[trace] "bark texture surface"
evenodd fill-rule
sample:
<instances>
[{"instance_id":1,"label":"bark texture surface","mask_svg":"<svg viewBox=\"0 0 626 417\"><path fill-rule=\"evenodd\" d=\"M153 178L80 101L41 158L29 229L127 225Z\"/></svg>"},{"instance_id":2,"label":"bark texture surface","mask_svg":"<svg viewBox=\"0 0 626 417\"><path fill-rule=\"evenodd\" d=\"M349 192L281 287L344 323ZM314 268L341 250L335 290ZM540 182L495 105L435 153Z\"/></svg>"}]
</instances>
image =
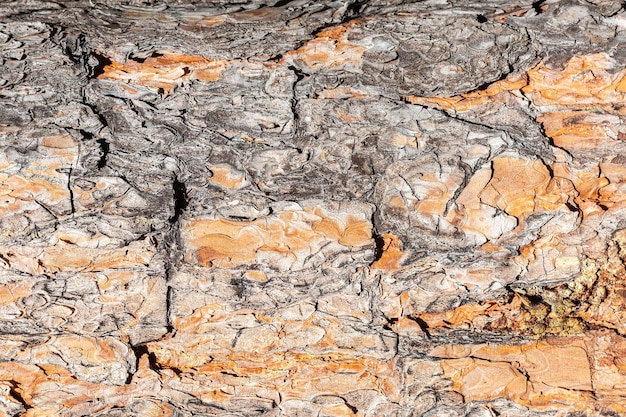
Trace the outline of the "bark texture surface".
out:
<instances>
[{"instance_id":1,"label":"bark texture surface","mask_svg":"<svg viewBox=\"0 0 626 417\"><path fill-rule=\"evenodd\" d=\"M479 417L613 416L626 414L626 14L620 2L607 0L485 1L308 1L136 1L4 0L0 7L0 416L397 416Z\"/></svg>"}]
</instances>

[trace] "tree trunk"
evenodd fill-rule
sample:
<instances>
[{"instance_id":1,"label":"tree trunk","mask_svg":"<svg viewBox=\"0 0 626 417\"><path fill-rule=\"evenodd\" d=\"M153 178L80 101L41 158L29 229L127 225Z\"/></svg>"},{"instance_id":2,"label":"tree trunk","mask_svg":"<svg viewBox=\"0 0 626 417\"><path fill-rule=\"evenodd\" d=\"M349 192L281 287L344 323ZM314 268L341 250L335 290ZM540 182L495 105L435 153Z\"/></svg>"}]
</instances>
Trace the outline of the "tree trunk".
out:
<instances>
[{"instance_id":1,"label":"tree trunk","mask_svg":"<svg viewBox=\"0 0 626 417\"><path fill-rule=\"evenodd\" d=\"M0 322L0 416L510 416L621 415L626 413L626 94L625 13L619 2L606 0L488 1L247 1L17 0L0 2Z\"/></svg>"}]
</instances>

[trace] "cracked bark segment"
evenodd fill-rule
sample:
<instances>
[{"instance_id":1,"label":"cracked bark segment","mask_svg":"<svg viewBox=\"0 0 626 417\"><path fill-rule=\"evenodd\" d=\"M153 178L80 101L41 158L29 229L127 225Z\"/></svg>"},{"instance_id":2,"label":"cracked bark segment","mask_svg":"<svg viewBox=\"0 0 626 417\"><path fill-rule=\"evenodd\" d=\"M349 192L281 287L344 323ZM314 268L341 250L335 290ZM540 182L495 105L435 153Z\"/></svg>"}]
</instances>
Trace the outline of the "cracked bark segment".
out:
<instances>
[{"instance_id":1,"label":"cracked bark segment","mask_svg":"<svg viewBox=\"0 0 626 417\"><path fill-rule=\"evenodd\" d=\"M582 340L559 341L557 346L551 345L551 339L544 342L528 346L491 348L478 346L474 348L460 347L456 350L468 349L468 353L459 355L460 359L452 359L458 355L443 353L445 348L435 349L431 354L448 358L442 362L444 373L450 377L467 400L482 400L505 396L519 400L525 395L530 403L536 406L548 406L557 401L570 400L584 402L588 391L592 389L590 366L585 345ZM494 385L491 389L483 386L494 382L499 377L504 383L500 393ZM533 393L534 389L539 391L538 395ZM563 362L567 360L567 367ZM531 393L527 392L530 386Z\"/></svg>"},{"instance_id":2,"label":"cracked bark segment","mask_svg":"<svg viewBox=\"0 0 626 417\"><path fill-rule=\"evenodd\" d=\"M415 247L421 245L434 248L451 245L462 247L476 245L475 235L467 235L457 240L454 235L461 232L455 224L451 223L449 215L450 210L472 176L494 157L506 149L506 143L501 134L477 127L475 131L468 125L437 112L419 111L420 147L415 158L399 160L387 167L383 179L377 185L375 198L381 208L377 213L376 225L380 232L390 232L399 235L403 241ZM406 223L414 225L415 229L403 227ZM425 239L425 235L434 237Z\"/></svg>"},{"instance_id":3,"label":"cracked bark segment","mask_svg":"<svg viewBox=\"0 0 626 417\"><path fill-rule=\"evenodd\" d=\"M397 0L348 1L192 2L194 11L175 1L127 2L29 1L0 3L0 136L0 316L0 415L214 415L523 416L624 413L623 269L624 157L622 124L624 12L617 2L527 1L408 2Z\"/></svg>"},{"instance_id":4,"label":"cracked bark segment","mask_svg":"<svg viewBox=\"0 0 626 417\"><path fill-rule=\"evenodd\" d=\"M376 415L376 409L393 407L392 401L397 400L399 379L392 362L378 360L367 356L359 357L336 353L317 354L291 353L272 354L238 353L232 352L210 361L203 360L204 352L182 363L170 353L184 347L165 342L151 346L159 362L178 371L164 373L164 388L184 392L191 392L202 402L194 408L199 412L206 412L218 408L237 411L244 400L251 409L255 408L267 411L272 408L272 404L279 403L287 409L292 409L294 403L314 408L326 408L333 415L345 415L358 406L359 410L365 411L364 415ZM369 393L356 405L348 399L352 396L357 395L359 391ZM188 409L191 405L181 401L181 409Z\"/></svg>"},{"instance_id":5,"label":"cracked bark segment","mask_svg":"<svg viewBox=\"0 0 626 417\"><path fill-rule=\"evenodd\" d=\"M171 405L152 394L159 390L160 384L157 374L148 368L148 359L145 355L139 362L138 370L127 384L120 386L101 384L78 379L62 367L54 365L44 365L38 366L13 362L0 362L0 380L10 387L9 400L21 404L26 415L40 416L53 415L71 415L77 413L87 413L93 415L103 415L116 408L127 407L137 413L150 413L156 416L171 416L173 412Z\"/></svg>"},{"instance_id":6,"label":"cracked bark segment","mask_svg":"<svg viewBox=\"0 0 626 417\"><path fill-rule=\"evenodd\" d=\"M342 71L353 72L358 71L365 48L357 43L351 42L348 39L352 28L364 24L359 20L353 20L345 24L325 29L316 34L316 38L307 42L297 50L291 51L283 55L283 59L287 62L297 63L309 72Z\"/></svg>"},{"instance_id":7,"label":"cracked bark segment","mask_svg":"<svg viewBox=\"0 0 626 417\"><path fill-rule=\"evenodd\" d=\"M137 370L134 355L127 345L112 337L95 338L91 337L74 335L49 336L47 341L31 346L23 342L18 344L6 339L1 342L4 346L3 361L15 361L21 363L36 362L40 367L51 366L56 366L65 368L78 379L94 383L107 383L120 386L124 385L129 376Z\"/></svg>"},{"instance_id":8,"label":"cracked bark segment","mask_svg":"<svg viewBox=\"0 0 626 417\"><path fill-rule=\"evenodd\" d=\"M193 12L180 4L134 6L120 5L114 2L111 6L97 7L88 16L89 22L84 29L93 39L96 49L107 53L117 61L122 61L130 54L141 58L151 54L156 49L154 39L160 39L160 45L167 45L169 50L186 50L194 54L219 55L227 59L257 57L264 59L275 57L286 51L293 50L312 37L311 33L323 27L338 24L350 18L351 14L344 3L334 2L324 4L313 2L302 2L280 7L273 7L256 2L222 3L201 3L194 6ZM106 27L115 33L120 42L114 46L108 43L109 38L94 30L94 23ZM137 44L136 38L127 34L130 27L143 40ZM173 34L178 29L185 33L182 38ZM240 38L242 30L248 33L248 38ZM68 12L80 13L80 9L69 8ZM205 42L207 38L211 39L210 45ZM149 22L158 22L156 27Z\"/></svg>"},{"instance_id":9,"label":"cracked bark segment","mask_svg":"<svg viewBox=\"0 0 626 417\"><path fill-rule=\"evenodd\" d=\"M452 92L462 92L474 90L481 85L476 79L488 82L501 78L513 69L529 64L534 57L532 50L528 51L525 41L525 35L509 27L490 21L482 23L473 18L460 18L459 29L441 30L439 28L450 26L445 17L435 16L426 17L422 20L414 20L412 15L400 15L397 38L403 39L402 34L418 29L419 36L410 36L408 40L400 43L398 50L398 61L405 81L400 90L401 94L448 95ZM456 46L456 39L464 38L467 47Z\"/></svg>"},{"instance_id":10,"label":"cracked bark segment","mask_svg":"<svg viewBox=\"0 0 626 417\"><path fill-rule=\"evenodd\" d=\"M220 60L210 60L200 56L187 56L182 54L155 52L152 56L139 60L129 60L125 63L113 62L104 66L98 78L105 80L119 80L134 84L162 89L169 93L174 86L188 79L209 82L215 81L221 77L222 70L228 65L228 61Z\"/></svg>"},{"instance_id":11,"label":"cracked bark segment","mask_svg":"<svg viewBox=\"0 0 626 417\"><path fill-rule=\"evenodd\" d=\"M513 161L506 153L491 159L491 166L478 169L460 193L451 207L453 223L466 232L478 231L488 233L487 224L496 227L492 236L486 235L489 244L506 246L517 240L521 253L513 261L527 270L526 279L542 275L557 280L577 271L580 264L580 252L574 248L582 240L590 243L593 233L583 232L566 247L559 243L542 238L532 243L525 241L532 229L539 230L542 236L558 236L560 243L569 240L562 234L576 229L578 222L582 222L581 231L586 230L586 225L598 224L597 214L604 213L607 207L602 201L610 192L615 201L621 201L621 179L613 175L611 181L598 172L598 166L584 160L570 162L572 156L580 157L578 153L568 155L556 150L555 159L549 165L544 161L529 162L537 165L540 169L522 168L516 175ZM479 91L452 98L410 98L411 102L459 112L468 120L481 111L487 111L494 101L506 106L518 102L517 96L522 90L532 101L538 89L535 85L543 67L539 66L523 76L510 77L506 80L496 82L483 91ZM545 85L546 90L562 91L561 85L575 83L585 61L585 57L572 59L565 70L545 70L551 74L561 76L563 80L556 86ZM509 222L508 228L498 228L498 222L481 220L492 209L501 210L520 224L514 230L515 222ZM596 83L605 87L608 103L615 99L611 85L621 79L621 75L608 75L607 71L599 73ZM508 207L507 199L530 203L527 209ZM604 68L613 63L601 54L598 65ZM584 84L591 98L594 90L603 88ZM610 203L615 210L608 212L617 217L621 209ZM498 183L511 188L511 192L498 190ZM554 120L558 111L545 119L540 116L538 120ZM554 218L540 227L536 222L542 223L550 217ZM530 215L531 224L525 225L524 219ZM613 142L613 146L622 147L621 142ZM521 181L523 185L515 187L516 181ZM573 208L578 211L579 215L572 215ZM601 146L598 150L600 158L603 153ZM559 218L566 221L558 226ZM594 58L589 57L589 66ZM527 192L529 197L520 197ZM546 132L552 133L552 128Z\"/></svg>"},{"instance_id":12,"label":"cracked bark segment","mask_svg":"<svg viewBox=\"0 0 626 417\"><path fill-rule=\"evenodd\" d=\"M278 401L287 412L293 408L316 410L334 415L352 414L357 407L375 415L378 410L395 408L391 400L400 383L392 361L395 339L392 333L374 331L368 324L373 320L370 312L371 294L362 290L368 276L357 272L371 262L373 245L370 220L373 208L367 205L310 201L277 207L271 216L251 222L236 222L217 219L190 219L185 221L183 237L194 251L197 246L194 237L211 246L220 243L216 236L234 235L235 241L221 246L225 252L207 268L184 266L172 278L171 284L176 288L172 302L174 337L147 345L160 367L179 370L165 383L168 388L193 392L203 401L194 408L199 412L219 407L235 411L245 397L251 407L266 410ZM345 261L354 264L354 284L341 289L316 277L314 268L345 271ZM314 278L322 292L314 301L306 288L296 299L293 285ZM311 258L309 245L323 245L325 263L317 264L314 257L302 264L292 262ZM273 258L261 257L266 240L276 253ZM243 236L259 240L259 244L236 243ZM199 343L205 348L195 350L192 356L183 354ZM237 256L243 249L248 257ZM243 380L249 388L241 390ZM276 251L281 243L286 250ZM240 308L242 301L250 308ZM356 395L360 402L351 400Z\"/></svg>"},{"instance_id":13,"label":"cracked bark segment","mask_svg":"<svg viewBox=\"0 0 626 417\"><path fill-rule=\"evenodd\" d=\"M546 58L548 64L554 67L562 67L573 55L594 53L600 50L612 50L616 42L620 42L624 35L619 23L622 11L619 6L608 2L603 2L583 4L562 4L558 2L551 4L547 2L541 6L543 11L527 19L510 19L514 22L525 20L522 24L527 27L529 34L551 52ZM623 61L621 54L616 52L615 57ZM603 21L601 25L596 24L596 20Z\"/></svg>"},{"instance_id":14,"label":"cracked bark segment","mask_svg":"<svg viewBox=\"0 0 626 417\"><path fill-rule=\"evenodd\" d=\"M548 108L572 108L583 109L588 106L603 107L613 110L614 103L620 103L623 99L623 94L626 89L625 73L623 69L616 68L616 63L606 52L575 57L569 60L563 69L557 69L541 66L529 71L529 85L524 90L537 106Z\"/></svg>"},{"instance_id":15,"label":"cracked bark segment","mask_svg":"<svg viewBox=\"0 0 626 417\"><path fill-rule=\"evenodd\" d=\"M395 408L392 402L401 384L392 360L396 339L393 333L372 328L368 307L371 303L367 292L355 293L361 285L354 276L353 288L334 289L314 300L310 291L303 291L297 299L290 283L315 278L313 274L302 271L292 277L269 273L258 283L245 277L243 295L238 288L240 276L248 277L250 269L235 274L217 271L203 278L203 272L186 270L175 275L172 284L178 289L172 303L175 314L172 321L176 333L172 337L147 344L162 369L174 369L164 383L168 388L194 394L203 401L194 408L199 412L206 412L216 407L236 411L244 399L254 408L269 410L273 401L286 410L299 407L313 410L322 409L334 415L342 415L356 407L367 415L376 415L377 410ZM350 400L360 391L366 392L359 402ZM182 397L179 404L182 409L190 408ZM324 288L324 284L318 281L316 286ZM250 307L242 309L241 303Z\"/></svg>"},{"instance_id":16,"label":"cracked bark segment","mask_svg":"<svg viewBox=\"0 0 626 417\"><path fill-rule=\"evenodd\" d=\"M621 105L624 93L624 69L617 66L615 61L603 53L571 58L562 71L552 70L548 68L538 68L528 73L531 83L523 90L543 112L537 120L543 124L546 134L553 139L555 145L563 148L579 157L592 150L602 158L611 157L614 148L623 146L623 134L620 129L622 114Z\"/></svg>"},{"instance_id":17,"label":"cracked bark segment","mask_svg":"<svg viewBox=\"0 0 626 417\"><path fill-rule=\"evenodd\" d=\"M6 289L2 309L14 322L30 328L36 333L72 331L77 333L126 335L134 342L151 338L164 332L165 318L161 302L165 288L165 278L150 265L154 258L155 248L150 241L136 241L124 246L105 236L90 236L73 228L62 228L56 235L50 234L51 242L33 242L28 246L3 246L0 250L3 262L3 283Z\"/></svg>"},{"instance_id":18,"label":"cracked bark segment","mask_svg":"<svg viewBox=\"0 0 626 417\"><path fill-rule=\"evenodd\" d=\"M613 401L623 390L623 372L619 371L620 362L618 358L623 349L624 342L622 337L605 331L598 331L581 336L566 338L547 338L542 341L514 346L487 344L471 345L443 345L435 347L430 353L431 357L441 358L437 362L444 373L444 378L450 378L453 383L452 387L460 392L467 401L477 400L482 401L504 396L537 410L549 410L556 415L567 415L569 404L576 404L580 411L590 413L623 413L623 406Z\"/></svg>"},{"instance_id":19,"label":"cracked bark segment","mask_svg":"<svg viewBox=\"0 0 626 417\"><path fill-rule=\"evenodd\" d=\"M225 268L248 264L259 264L266 268L284 271L315 267L320 264L315 258L327 259L332 257L332 253L347 250L357 250L372 246L371 206L360 204L339 205L335 204L323 204L317 205L309 203L303 207L297 204L287 205L270 217L252 222L236 222L219 219L193 219L184 226L184 235L189 244L191 251L189 260L203 266L215 266Z\"/></svg>"},{"instance_id":20,"label":"cracked bark segment","mask_svg":"<svg viewBox=\"0 0 626 417\"><path fill-rule=\"evenodd\" d=\"M362 74L359 78L366 84L390 93L401 94L447 95L451 92L470 91L481 85L469 80L487 80L494 81L506 75L514 68L526 66L534 59L534 52L525 49L525 35L508 26L491 21L482 24L471 18L462 18L462 30L441 31L436 28L451 26L445 17L424 13L400 13L393 16L359 19L319 32L316 37L297 50L284 54L283 59L300 66L307 72L330 73L343 78L352 73ZM452 41L456 37L463 37L470 47L458 50ZM338 69L343 69L344 74L338 75Z\"/></svg>"},{"instance_id":21,"label":"cracked bark segment","mask_svg":"<svg viewBox=\"0 0 626 417\"><path fill-rule=\"evenodd\" d=\"M183 364L178 363L177 373L165 372L165 386L170 389L186 392L194 392L202 400L205 411L220 406L235 411L238 399L249 399L251 407L256 401L260 408L265 408L274 401L294 401L313 402L317 396L342 397L359 390L372 391L392 401L396 396L398 377L392 363L383 362L367 357L358 358L335 354L316 355L287 353L275 356L266 354L262 356L233 354L222 358L226 361L218 360L206 364L197 359L193 371ZM169 363L167 351L174 347L165 344L155 349L155 353L165 366ZM376 405L366 403L364 409ZM284 379L290 375L288 382Z\"/></svg>"},{"instance_id":22,"label":"cracked bark segment","mask_svg":"<svg viewBox=\"0 0 626 417\"><path fill-rule=\"evenodd\" d=\"M405 307L404 317L399 317L396 327L399 331L407 333L418 327L415 323L421 321L423 326L434 334L442 329L457 328L492 331L504 328L508 331L540 337L546 335L575 335L595 326L613 329L622 336L624 332L620 295L623 283L624 233L621 229L612 236L605 258L587 259L578 267L580 274L574 279L564 284L550 288L516 288L511 299L492 300L479 304L466 304L455 309L443 312L424 313L412 315L407 314L410 310ZM406 294L403 301L406 307L408 298Z\"/></svg>"},{"instance_id":23,"label":"cracked bark segment","mask_svg":"<svg viewBox=\"0 0 626 417\"><path fill-rule=\"evenodd\" d=\"M77 158L77 143L71 136L58 132L39 132L44 135L36 151L30 151L31 156L37 159L37 163L25 165L23 159L16 148L8 147L2 152L4 163L2 169L0 186L3 197L2 213L6 228L4 233L6 241L25 230L32 229L29 224L43 224L53 222L60 216L70 215L72 208L68 175Z\"/></svg>"},{"instance_id":24,"label":"cracked bark segment","mask_svg":"<svg viewBox=\"0 0 626 417\"><path fill-rule=\"evenodd\" d=\"M0 240L2 257L0 275L3 287L2 312L2 343L24 342L23 348L4 360L55 367L78 380L123 385L136 368L128 344L152 339L165 333L166 322L162 304L165 278L157 269L154 244L145 238L150 227L142 217L131 215L146 208L145 200L119 179L90 175L89 159L84 157L96 143L92 138L106 133L106 121L83 99L82 89L87 82L86 73L50 26L38 23L17 25L9 23L0 28L6 42L2 48L4 69L20 76L3 84L3 95L18 103L25 117L15 118L11 110L0 123L3 142L0 181L4 200L1 206L3 235ZM41 54L42 48L52 55ZM42 340L47 334L52 340Z\"/></svg>"},{"instance_id":25,"label":"cracked bark segment","mask_svg":"<svg viewBox=\"0 0 626 417\"><path fill-rule=\"evenodd\" d=\"M406 98L409 102L469 114L484 111L498 103L499 109L504 104L515 102L522 95L531 101L537 114L535 118L542 126L546 135L554 140L553 144L566 150L579 158L584 158L584 153L592 150L600 157L605 157L614 146L622 146L620 125L624 72L615 61L605 53L572 57L562 69L552 68L543 63L521 75L511 75L507 79L490 84L485 90L468 93L460 96L445 98L424 98L412 96Z\"/></svg>"},{"instance_id":26,"label":"cracked bark segment","mask_svg":"<svg viewBox=\"0 0 626 417\"><path fill-rule=\"evenodd\" d=\"M582 262L581 242L591 249L597 241L597 233L603 230L602 219L598 217L599 212L618 217L621 209L616 206L608 212L599 206L597 191L608 184L607 180L597 176L597 172L575 171L563 171L562 163L557 163L549 172L544 162L512 158L505 154L493 159L492 168L477 172L457 199L453 211L459 226L470 229L476 223L471 217L484 215L479 204L498 209L520 218L510 223L508 230L503 230L480 247L484 255L472 264L467 256L457 258L455 263L435 262L432 256L423 256L419 262L398 267L397 260L389 269L379 268L384 275L398 271L395 275L399 277L418 272L421 280L416 288L385 278L383 282L391 284L384 294L383 314L397 321L397 329L402 332L420 328L410 316L416 312L440 309L458 303L465 294L478 294L481 290L501 288L516 281L535 282L547 281L562 282L580 269ZM574 332L581 329L578 319L562 322L563 332ZM564 179L569 176L572 186L569 190L559 183L551 183L559 178ZM394 251L399 258L411 259L390 246L387 250ZM517 200L521 205L517 207L505 205L507 200ZM580 214L571 211L568 202L581 208ZM506 250L509 245L519 250L519 255ZM523 201L533 202L526 212ZM512 191L498 190L498 183ZM384 249L380 262L388 255ZM583 227L572 235L578 224ZM559 328L555 319L553 331ZM482 227L481 232L486 234L489 230ZM516 166L522 170L515 175ZM458 261L468 259L466 265ZM523 185L516 185L519 180Z\"/></svg>"}]
</instances>

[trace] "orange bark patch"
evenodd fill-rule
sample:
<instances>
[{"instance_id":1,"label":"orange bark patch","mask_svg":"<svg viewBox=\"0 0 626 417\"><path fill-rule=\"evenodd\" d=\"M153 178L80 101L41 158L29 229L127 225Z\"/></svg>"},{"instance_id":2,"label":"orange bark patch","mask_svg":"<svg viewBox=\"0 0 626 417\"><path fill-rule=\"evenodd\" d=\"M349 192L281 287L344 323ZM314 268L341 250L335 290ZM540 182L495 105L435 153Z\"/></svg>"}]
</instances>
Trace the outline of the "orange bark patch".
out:
<instances>
[{"instance_id":1,"label":"orange bark patch","mask_svg":"<svg viewBox=\"0 0 626 417\"><path fill-rule=\"evenodd\" d=\"M461 112L468 111L475 107L494 101L505 101L506 97L503 93L507 93L511 91L520 89L528 84L528 79L526 74L513 74L503 80L494 82L485 89L451 97L431 97L405 96L403 99L412 104L416 104L430 107L434 107L445 110L453 110Z\"/></svg>"},{"instance_id":2,"label":"orange bark patch","mask_svg":"<svg viewBox=\"0 0 626 417\"><path fill-rule=\"evenodd\" d=\"M597 201L608 209L613 209L619 207L623 207L626 202L626 166L621 164L607 163L601 163L599 166L599 171L604 181L608 181L608 184L598 188L597 191Z\"/></svg>"},{"instance_id":3,"label":"orange bark patch","mask_svg":"<svg viewBox=\"0 0 626 417\"><path fill-rule=\"evenodd\" d=\"M334 88L326 89L316 92L316 98L321 99L357 99L366 97L368 95L366 93L349 87L338 87Z\"/></svg>"},{"instance_id":4,"label":"orange bark patch","mask_svg":"<svg viewBox=\"0 0 626 417\"><path fill-rule=\"evenodd\" d=\"M372 263L371 269L378 270L382 270L392 272L401 269L400 263L404 255L405 255L401 247L401 242L397 235L389 234L383 234L381 237L383 241L382 253L379 259Z\"/></svg>"},{"instance_id":5,"label":"orange bark patch","mask_svg":"<svg viewBox=\"0 0 626 417\"><path fill-rule=\"evenodd\" d=\"M227 165L221 165L217 166L210 166L209 169L212 174L212 176L209 181L221 187L233 190L239 189L245 186L249 183L246 178L244 173L233 169L233 168Z\"/></svg>"},{"instance_id":6,"label":"orange bark patch","mask_svg":"<svg viewBox=\"0 0 626 417\"><path fill-rule=\"evenodd\" d=\"M480 195L481 201L491 206L496 207L515 217L522 219L539 209L554 210L567 200L559 194L552 194L547 191L551 178L550 174L546 166L539 160L533 161L515 157L503 156L493 160L493 173L492 178Z\"/></svg>"},{"instance_id":7,"label":"orange bark patch","mask_svg":"<svg viewBox=\"0 0 626 417\"><path fill-rule=\"evenodd\" d=\"M3 285L0 286L0 305L8 304L12 303L18 299L26 297L30 295L32 288L32 284L26 281L27 282L14 282Z\"/></svg>"},{"instance_id":8,"label":"orange bark patch","mask_svg":"<svg viewBox=\"0 0 626 417\"><path fill-rule=\"evenodd\" d=\"M365 48L348 40L348 35L349 31L352 26L362 24L361 20L354 20L348 23L326 29L317 34L316 38L307 42L297 50L286 53L282 60L292 60L296 59L301 62L310 70L314 71L329 68L358 68L361 63L361 59Z\"/></svg>"},{"instance_id":9,"label":"orange bark patch","mask_svg":"<svg viewBox=\"0 0 626 417\"><path fill-rule=\"evenodd\" d=\"M197 25L203 27L212 27L217 26L224 23L224 22L228 20L226 16L227 15L214 15L216 16L211 16L205 17L194 23L192 24Z\"/></svg>"},{"instance_id":10,"label":"orange bark patch","mask_svg":"<svg viewBox=\"0 0 626 417\"><path fill-rule=\"evenodd\" d=\"M384 141L389 145L401 148L407 146L412 149L416 149L420 146L419 141L421 134L420 132L416 132L413 136L408 136L401 134L394 134L389 137Z\"/></svg>"},{"instance_id":11,"label":"orange bark patch","mask_svg":"<svg viewBox=\"0 0 626 417\"><path fill-rule=\"evenodd\" d=\"M244 273L245 277L250 280L258 282L264 282L268 280L267 276L264 272L257 270L249 270Z\"/></svg>"},{"instance_id":12,"label":"orange bark patch","mask_svg":"<svg viewBox=\"0 0 626 417\"><path fill-rule=\"evenodd\" d=\"M148 347L163 368L175 368L185 372L203 376L201 380L211 381L211 386L197 386L199 390L207 390L201 395L216 396L216 389L220 390L219 401L225 401L234 398L231 389L245 385L266 394L280 392L281 398L308 399L318 395L344 393L360 389L376 390L391 398L397 398L400 382L394 361L365 355L357 357L353 356L351 346L357 346L384 354L389 347L381 342L379 335L354 331L346 326L345 320L315 311L315 307L306 303L294 309L299 312L294 319L285 319L280 315L265 316L262 312L248 309L230 310L225 305L214 303L195 310L191 315L173 320L177 332L173 337L149 343ZM236 325L239 329L229 329L228 323ZM327 300L326 308L333 302Z\"/></svg>"},{"instance_id":13,"label":"orange bark patch","mask_svg":"<svg viewBox=\"0 0 626 417\"><path fill-rule=\"evenodd\" d=\"M505 397L519 399L527 390L526 377L509 364L471 358L462 358L460 359L451 359L442 361L442 368L445 376L453 380L453 387L456 391L461 393L466 401L482 401Z\"/></svg>"},{"instance_id":14,"label":"orange bark patch","mask_svg":"<svg viewBox=\"0 0 626 417\"><path fill-rule=\"evenodd\" d=\"M126 407L130 398L138 399L145 398L152 400L154 387L161 385L155 373L148 369L147 355L139 363L139 370L134 374L132 383L120 386L93 383L78 379L64 368L52 365L25 365L15 362L0 362L0 381L7 381L20 396L29 407L25 415L30 416L57 416L68 412L67 407L77 407L83 415L94 415L116 407ZM171 417L173 413L172 407L157 400L153 400L153 406L143 407L141 415L160 417Z\"/></svg>"},{"instance_id":15,"label":"orange bark patch","mask_svg":"<svg viewBox=\"0 0 626 417\"><path fill-rule=\"evenodd\" d=\"M188 80L196 80L212 82L221 77L221 72L230 62L223 60L213 60L200 56L193 56L176 53L166 53L155 57L149 57L141 62L136 60L129 59L125 63L113 62L103 68L103 73L97 77L100 79L121 81L144 86L158 88L169 91L181 81Z\"/></svg>"},{"instance_id":16,"label":"orange bark patch","mask_svg":"<svg viewBox=\"0 0 626 417\"><path fill-rule=\"evenodd\" d=\"M466 324L470 324L478 317L487 315L493 311L497 311L498 305L493 302L480 304L466 304L454 309L439 313L422 313L417 316L428 325L428 328L436 329L441 327L446 328L458 327Z\"/></svg>"},{"instance_id":17,"label":"orange bark patch","mask_svg":"<svg viewBox=\"0 0 626 417\"><path fill-rule=\"evenodd\" d=\"M590 392L592 388L592 364L589 359L585 339L581 338L559 339L550 338L544 341L517 346L499 345L445 345L437 347L431 351L431 355L443 358L442 365L444 375L452 380L454 389L462 394L466 401L477 401L490 400L500 397L505 397L524 405L540 408L561 407L565 404L589 404L594 401Z\"/></svg>"},{"instance_id":18,"label":"orange bark patch","mask_svg":"<svg viewBox=\"0 0 626 417\"><path fill-rule=\"evenodd\" d=\"M209 376L212 386L198 387L206 396L214 396L216 387L240 386L244 381L267 395L268 391L280 393L282 399L306 399L325 394L334 395L346 393L361 389L375 390L382 393L390 399L397 399L400 382L398 373L392 361L382 361L369 357L354 357L343 354L330 353L323 355L289 353L273 354L268 353L258 354L251 352L245 355L233 353L217 358L203 365L197 365L192 369L182 368L170 363L168 359L174 357L166 349L151 345L150 350L155 353L158 363L164 367L174 366L180 369ZM235 396L223 391L216 400L227 400Z\"/></svg>"},{"instance_id":19,"label":"orange bark patch","mask_svg":"<svg viewBox=\"0 0 626 417\"><path fill-rule=\"evenodd\" d=\"M528 72L529 84L522 89L531 99L535 105L561 108L576 107L574 108L592 107L596 110L600 107L606 106L611 107L616 103L623 103L626 98L626 82L625 78L626 70L611 72L615 65L614 61L605 52L571 58L563 70L552 69L541 64Z\"/></svg>"},{"instance_id":20,"label":"orange bark patch","mask_svg":"<svg viewBox=\"0 0 626 417\"><path fill-rule=\"evenodd\" d=\"M485 237L476 239L480 241L499 237L505 232L513 229L517 224L517 220L505 215L499 214L495 208L494 201L489 197L483 200L482 195L487 189L490 183L497 178L494 174L493 169L483 169L475 173L457 199L455 207L448 214L447 218L452 224L457 225L466 233ZM499 172L500 175L507 173ZM508 182L505 178L504 183Z\"/></svg>"},{"instance_id":21,"label":"orange bark patch","mask_svg":"<svg viewBox=\"0 0 626 417\"><path fill-rule=\"evenodd\" d=\"M12 175L0 173L0 217L9 216L31 211L44 210L41 206L52 207L64 201L68 202L66 206L69 212L69 192L67 186L68 177L67 170L71 168L77 157L78 149L76 142L70 135L60 134L42 137L37 148L37 154L34 154L32 160L18 172ZM6 168L18 165L6 157L5 153L0 153L0 166ZM46 212L45 216L53 216ZM10 233L10 229L4 231Z\"/></svg>"},{"instance_id":22,"label":"orange bark patch","mask_svg":"<svg viewBox=\"0 0 626 417\"><path fill-rule=\"evenodd\" d=\"M545 130L546 135L552 138L556 146L566 149L570 151L575 150L593 149L601 145L608 145L613 141L617 141L620 134L618 128L621 123L618 116L609 114L599 114L595 112L579 111L565 111L561 112L551 112L545 113L537 118L538 122L542 123Z\"/></svg>"},{"instance_id":23,"label":"orange bark patch","mask_svg":"<svg viewBox=\"0 0 626 417\"><path fill-rule=\"evenodd\" d=\"M64 149L71 148L77 146L76 142L71 136L67 135L59 135L55 136L48 136L41 139L42 146L50 148L55 148Z\"/></svg>"},{"instance_id":24,"label":"orange bark patch","mask_svg":"<svg viewBox=\"0 0 626 417\"><path fill-rule=\"evenodd\" d=\"M14 270L34 275L44 273L69 272L95 272L110 269L140 268L148 265L154 253L154 247L146 241L136 241L123 248L117 249L108 249L87 248L76 245L59 245L40 248L35 247L17 246L4 247L0 252L2 259L9 260L10 268Z\"/></svg>"},{"instance_id":25,"label":"orange bark patch","mask_svg":"<svg viewBox=\"0 0 626 417\"><path fill-rule=\"evenodd\" d=\"M371 243L371 223L364 216L352 214L341 214L333 217L319 208L312 207L302 210L287 210L267 219L248 222L235 222L218 219L200 219L192 221L185 226L185 235L200 265L229 267L266 260L283 270L302 266L308 256L321 249L324 244L333 243L356 249Z\"/></svg>"},{"instance_id":26,"label":"orange bark patch","mask_svg":"<svg viewBox=\"0 0 626 417\"><path fill-rule=\"evenodd\" d=\"M357 115L351 114L340 109L337 109L336 112L342 120L343 121L349 123L363 120L361 116Z\"/></svg>"},{"instance_id":27,"label":"orange bark patch","mask_svg":"<svg viewBox=\"0 0 626 417\"><path fill-rule=\"evenodd\" d=\"M101 275L98 277L97 284L100 291L104 291L118 287L123 288L130 282L134 279L137 279L136 272L128 271L110 271L105 275Z\"/></svg>"},{"instance_id":28,"label":"orange bark patch","mask_svg":"<svg viewBox=\"0 0 626 417\"><path fill-rule=\"evenodd\" d=\"M7 176L0 174L0 209L0 216L4 216L19 213L28 209L36 207L36 201L52 205L60 202L65 199L69 199L69 193L66 186L61 184L59 179L59 183L37 179L28 179L18 175ZM60 174L56 173L59 178Z\"/></svg>"}]
</instances>

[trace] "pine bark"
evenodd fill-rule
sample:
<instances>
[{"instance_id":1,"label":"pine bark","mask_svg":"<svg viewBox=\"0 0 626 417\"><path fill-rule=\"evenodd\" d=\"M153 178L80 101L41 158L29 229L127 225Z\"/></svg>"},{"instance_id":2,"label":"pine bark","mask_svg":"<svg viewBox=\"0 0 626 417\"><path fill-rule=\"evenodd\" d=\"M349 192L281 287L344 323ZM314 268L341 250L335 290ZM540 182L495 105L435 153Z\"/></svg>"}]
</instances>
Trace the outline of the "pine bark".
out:
<instances>
[{"instance_id":1,"label":"pine bark","mask_svg":"<svg viewBox=\"0 0 626 417\"><path fill-rule=\"evenodd\" d=\"M0 4L0 416L553 416L626 414L626 142L626 54L626 13L621 2L600 0L494 1L221 1L19 0Z\"/></svg>"}]
</instances>

